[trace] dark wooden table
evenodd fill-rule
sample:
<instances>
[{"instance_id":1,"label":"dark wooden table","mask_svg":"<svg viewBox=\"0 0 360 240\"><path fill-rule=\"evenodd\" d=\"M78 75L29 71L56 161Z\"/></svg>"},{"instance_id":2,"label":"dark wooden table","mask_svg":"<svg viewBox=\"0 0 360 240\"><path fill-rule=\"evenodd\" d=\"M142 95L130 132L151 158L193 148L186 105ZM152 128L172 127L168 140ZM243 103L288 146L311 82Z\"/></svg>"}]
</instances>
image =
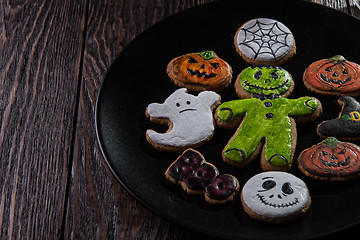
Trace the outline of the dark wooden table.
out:
<instances>
[{"instance_id":1,"label":"dark wooden table","mask_svg":"<svg viewBox=\"0 0 360 240\"><path fill-rule=\"evenodd\" d=\"M0 134L0 233L1 239L158 239L209 239L207 237L170 223L148 211L127 193L112 175L105 162L97 143L94 120L96 98L105 75L111 63L127 44L143 31L155 23L175 13L213 0L47 0L19 1L12 0L0 2L0 115L1 119ZM360 17L359 10L355 7L354 0L324 1L314 1Z\"/></svg>"}]
</instances>

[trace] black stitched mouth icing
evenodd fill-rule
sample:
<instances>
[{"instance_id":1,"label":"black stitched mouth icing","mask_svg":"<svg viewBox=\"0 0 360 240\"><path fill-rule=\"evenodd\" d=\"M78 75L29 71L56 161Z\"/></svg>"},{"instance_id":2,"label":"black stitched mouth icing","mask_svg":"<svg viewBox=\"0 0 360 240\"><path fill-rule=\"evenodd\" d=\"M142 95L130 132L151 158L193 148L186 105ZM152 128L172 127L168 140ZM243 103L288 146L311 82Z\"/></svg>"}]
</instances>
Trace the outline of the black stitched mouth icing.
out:
<instances>
[{"instance_id":1,"label":"black stitched mouth icing","mask_svg":"<svg viewBox=\"0 0 360 240\"><path fill-rule=\"evenodd\" d=\"M348 165L350 162L350 156L348 156L344 161L340 161L336 163L334 162L328 162L322 159L320 159L321 163L328 167L340 167Z\"/></svg>"},{"instance_id":2,"label":"black stitched mouth icing","mask_svg":"<svg viewBox=\"0 0 360 240\"><path fill-rule=\"evenodd\" d=\"M195 70L187 69L187 72L191 75L192 75L196 76L200 78L201 77L208 78L212 78L216 76L216 74L214 73L207 74L204 72L202 72L202 73L197 70Z\"/></svg>"},{"instance_id":3,"label":"black stitched mouth icing","mask_svg":"<svg viewBox=\"0 0 360 240\"><path fill-rule=\"evenodd\" d=\"M257 196L264 205L269 206L275 208L283 208L290 207L294 205L297 205L299 203L299 199L297 198L294 199L294 201L287 203L277 204L271 203L266 201L265 197L260 195L260 194L255 195Z\"/></svg>"},{"instance_id":4,"label":"black stitched mouth icing","mask_svg":"<svg viewBox=\"0 0 360 240\"><path fill-rule=\"evenodd\" d=\"M289 79L287 79L284 83L278 86L274 87L262 87L255 84L252 84L245 80L244 83L245 85L249 87L258 89L259 90L274 90L279 89L285 86L289 81Z\"/></svg>"},{"instance_id":5,"label":"black stitched mouth icing","mask_svg":"<svg viewBox=\"0 0 360 240\"><path fill-rule=\"evenodd\" d=\"M322 74L320 74L321 79L326 82L330 83L330 82L334 84L344 84L350 81L351 80L351 76L349 77L345 80L344 81L340 80L329 79L329 78Z\"/></svg>"}]
</instances>

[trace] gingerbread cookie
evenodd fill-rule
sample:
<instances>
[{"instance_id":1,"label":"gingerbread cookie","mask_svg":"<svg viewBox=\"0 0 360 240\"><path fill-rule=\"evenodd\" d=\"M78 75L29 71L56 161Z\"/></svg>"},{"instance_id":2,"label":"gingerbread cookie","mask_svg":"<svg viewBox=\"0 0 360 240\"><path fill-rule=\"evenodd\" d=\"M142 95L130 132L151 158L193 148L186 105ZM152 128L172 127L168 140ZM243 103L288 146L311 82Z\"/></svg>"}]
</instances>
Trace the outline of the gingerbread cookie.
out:
<instances>
[{"instance_id":1,"label":"gingerbread cookie","mask_svg":"<svg viewBox=\"0 0 360 240\"><path fill-rule=\"evenodd\" d=\"M236 50L245 61L252 65L266 64L267 65L281 65L288 61L296 52L296 49L294 37L290 30L282 23L276 20L265 18L256 18L244 23L237 31L234 38L234 42Z\"/></svg>"},{"instance_id":2,"label":"gingerbread cookie","mask_svg":"<svg viewBox=\"0 0 360 240\"><path fill-rule=\"evenodd\" d=\"M342 142L333 137L330 137L320 143L304 150L300 155L298 159L298 167L306 176L321 180L340 181L354 178L360 176L360 147L354 144L347 142Z\"/></svg>"},{"instance_id":3,"label":"gingerbread cookie","mask_svg":"<svg viewBox=\"0 0 360 240\"><path fill-rule=\"evenodd\" d=\"M219 174L219 173L215 166L205 161L204 156L194 149L187 149L172 163L165 173L166 178L172 183L181 185L184 191L185 191L189 194L193 194L204 195L205 201L211 204L223 204L232 201L235 195L239 190L240 186L236 178L230 175L224 174Z\"/></svg>"},{"instance_id":4,"label":"gingerbread cookie","mask_svg":"<svg viewBox=\"0 0 360 240\"><path fill-rule=\"evenodd\" d=\"M185 88L177 90L166 99L164 103L150 103L146 109L146 116L150 118L150 120L156 123L169 125L169 130L165 133L159 133L149 129L146 132L146 139L155 149L162 151L182 151L189 147L196 147L200 146L210 139L214 135L215 125L212 112L220 103L220 96L214 92L210 91L205 91L198 94L197 96L187 93Z\"/></svg>"},{"instance_id":5,"label":"gingerbread cookie","mask_svg":"<svg viewBox=\"0 0 360 240\"><path fill-rule=\"evenodd\" d=\"M168 75L175 84L181 87L185 87L190 90L199 92L205 90L218 91L222 90L228 86L231 82L232 76L232 69L230 65L222 59L217 56L214 51L206 51L199 53L192 53L188 54L175 58L168 63L167 70Z\"/></svg>"},{"instance_id":6,"label":"gingerbread cookie","mask_svg":"<svg viewBox=\"0 0 360 240\"><path fill-rule=\"evenodd\" d=\"M338 118L330 120L325 121L317 127L317 132L320 136L324 138L332 136L337 138L341 140L360 140L360 104L353 98L349 96L343 96L338 99L338 103L343 107Z\"/></svg>"},{"instance_id":7,"label":"gingerbread cookie","mask_svg":"<svg viewBox=\"0 0 360 240\"><path fill-rule=\"evenodd\" d=\"M259 78L260 83L256 84L262 86L261 90L267 94L258 91L258 87L245 89L247 93L253 93L252 98L229 101L222 104L216 110L215 116L218 126L226 128L238 128L234 135L227 144L222 153L224 161L232 165L241 167L247 165L261 152L261 166L264 171L275 170L279 170L286 171L290 168L296 144L296 133L295 120L304 122L312 120L317 117L322 113L321 104L316 98L308 97L304 97L297 99L289 99L282 97L286 92L281 92L281 88L273 87L272 78L268 77L266 78ZM237 84L236 87L241 87L241 84Z\"/></svg>"},{"instance_id":8,"label":"gingerbread cookie","mask_svg":"<svg viewBox=\"0 0 360 240\"><path fill-rule=\"evenodd\" d=\"M343 56L337 55L329 59L323 59L315 62L308 66L303 75L303 81L306 88L313 92L324 95L341 96L345 95L354 96L358 96L360 93L360 65L346 60Z\"/></svg>"},{"instance_id":9,"label":"gingerbread cookie","mask_svg":"<svg viewBox=\"0 0 360 240\"><path fill-rule=\"evenodd\" d=\"M235 88L237 95L241 98L251 98L254 93L261 94L259 93L270 94L276 90L281 96L286 97L291 93L294 87L294 82L289 72L284 69L280 67L262 65L264 66L252 66L245 69L239 74L235 83Z\"/></svg>"},{"instance_id":10,"label":"gingerbread cookie","mask_svg":"<svg viewBox=\"0 0 360 240\"><path fill-rule=\"evenodd\" d=\"M257 220L273 223L280 223L286 221L294 220L302 216L309 208L311 204L311 198L306 184L300 179L289 173L272 171L258 174L249 179L244 186L241 193L241 203L246 213L251 217Z\"/></svg>"}]
</instances>

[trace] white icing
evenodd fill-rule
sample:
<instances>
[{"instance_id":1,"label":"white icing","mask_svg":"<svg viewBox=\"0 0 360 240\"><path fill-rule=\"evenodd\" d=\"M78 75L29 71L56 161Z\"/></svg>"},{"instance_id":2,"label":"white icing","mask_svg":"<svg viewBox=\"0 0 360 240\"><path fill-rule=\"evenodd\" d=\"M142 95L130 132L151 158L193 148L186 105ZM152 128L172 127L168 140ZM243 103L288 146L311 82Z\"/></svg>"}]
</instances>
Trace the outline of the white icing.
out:
<instances>
[{"instance_id":1,"label":"white icing","mask_svg":"<svg viewBox=\"0 0 360 240\"><path fill-rule=\"evenodd\" d=\"M294 40L293 36L291 32L285 25L278 21L272 19L264 18L258 18L249 21L244 24L238 32L237 38L237 46L240 51L247 57L254 60L261 61L275 61L280 59L286 55L290 51L294 44Z\"/></svg>"},{"instance_id":2,"label":"white icing","mask_svg":"<svg viewBox=\"0 0 360 240\"><path fill-rule=\"evenodd\" d=\"M220 100L220 96L212 91L203 91L196 96L186 93L186 88L182 88L177 90L166 99L163 104L155 103L149 104L147 111L150 117L157 118L168 118L172 124L172 129L165 133L159 133L152 130L147 130L146 134L154 143L166 146L179 147L184 147L197 144L208 140L213 134L215 128L215 124L211 108L215 103Z\"/></svg>"},{"instance_id":3,"label":"white icing","mask_svg":"<svg viewBox=\"0 0 360 240\"><path fill-rule=\"evenodd\" d=\"M307 187L303 181L291 174L284 172L271 171L269 172L264 172L256 175L247 181L242 190L242 197L244 202L250 210L262 216L270 218L277 218L289 216L303 209L309 200L309 192ZM263 188L267 185L269 189ZM268 185L263 183L267 181ZM286 187L290 185L290 189ZM289 190L292 189L292 192Z\"/></svg>"}]
</instances>

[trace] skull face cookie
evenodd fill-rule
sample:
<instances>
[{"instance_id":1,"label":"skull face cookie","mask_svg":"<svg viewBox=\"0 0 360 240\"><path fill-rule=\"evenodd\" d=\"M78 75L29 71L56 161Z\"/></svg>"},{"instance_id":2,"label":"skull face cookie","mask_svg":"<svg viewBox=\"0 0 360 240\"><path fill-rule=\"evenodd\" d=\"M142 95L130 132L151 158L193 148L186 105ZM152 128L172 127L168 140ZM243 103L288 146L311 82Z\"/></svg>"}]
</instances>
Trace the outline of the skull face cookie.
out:
<instances>
[{"instance_id":1,"label":"skull face cookie","mask_svg":"<svg viewBox=\"0 0 360 240\"><path fill-rule=\"evenodd\" d=\"M302 180L289 173L281 172L271 171L258 174L247 181L243 188L241 195L241 199L242 205L246 213L251 217L258 220L267 222L276 223L297 219L305 213L309 209L311 202L310 194L306 185Z\"/></svg>"},{"instance_id":2,"label":"skull face cookie","mask_svg":"<svg viewBox=\"0 0 360 240\"><path fill-rule=\"evenodd\" d=\"M148 129L146 132L146 139L155 149L162 151L169 151L173 152L182 151L190 147L194 148L200 146L210 139L213 136L215 128L215 124L212 112L214 108L220 104L220 95L211 91L204 91L195 96L186 92L186 88L180 88L173 93L162 103L150 103L146 109L146 116L150 118L150 120L156 123L169 125L169 130L165 133L159 133L153 130Z\"/></svg>"}]
</instances>

